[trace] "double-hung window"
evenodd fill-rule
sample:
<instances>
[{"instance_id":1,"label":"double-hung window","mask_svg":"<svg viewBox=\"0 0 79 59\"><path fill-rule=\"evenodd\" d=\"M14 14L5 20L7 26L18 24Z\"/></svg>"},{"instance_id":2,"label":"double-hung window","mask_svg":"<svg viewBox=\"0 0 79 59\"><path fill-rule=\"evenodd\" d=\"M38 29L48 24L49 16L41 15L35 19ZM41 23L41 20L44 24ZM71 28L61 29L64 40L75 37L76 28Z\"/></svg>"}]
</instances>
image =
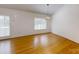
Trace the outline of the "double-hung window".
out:
<instances>
[{"instance_id":1,"label":"double-hung window","mask_svg":"<svg viewBox=\"0 0 79 59\"><path fill-rule=\"evenodd\" d=\"M34 23L35 21L34 29L37 30L47 29L47 20L43 18L35 18L35 19Z\"/></svg>"},{"instance_id":2,"label":"double-hung window","mask_svg":"<svg viewBox=\"0 0 79 59\"><path fill-rule=\"evenodd\" d=\"M8 16L4 16L0 15L0 37L7 36L11 35L10 34L10 17Z\"/></svg>"}]
</instances>

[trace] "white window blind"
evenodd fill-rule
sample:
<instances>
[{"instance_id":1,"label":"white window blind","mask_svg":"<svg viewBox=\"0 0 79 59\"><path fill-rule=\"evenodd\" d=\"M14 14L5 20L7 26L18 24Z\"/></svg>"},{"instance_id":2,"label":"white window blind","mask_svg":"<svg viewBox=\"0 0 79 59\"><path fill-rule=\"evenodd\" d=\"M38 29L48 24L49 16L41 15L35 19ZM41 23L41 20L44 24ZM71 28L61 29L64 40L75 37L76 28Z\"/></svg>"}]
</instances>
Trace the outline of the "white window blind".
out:
<instances>
[{"instance_id":1,"label":"white window blind","mask_svg":"<svg viewBox=\"0 0 79 59\"><path fill-rule=\"evenodd\" d=\"M10 17L8 16L0 16L0 37L5 36L9 36L10 34Z\"/></svg>"},{"instance_id":2,"label":"white window blind","mask_svg":"<svg viewBox=\"0 0 79 59\"><path fill-rule=\"evenodd\" d=\"M46 29L47 27L47 23L46 19L42 18L35 18L35 22L34 29L37 30Z\"/></svg>"}]
</instances>

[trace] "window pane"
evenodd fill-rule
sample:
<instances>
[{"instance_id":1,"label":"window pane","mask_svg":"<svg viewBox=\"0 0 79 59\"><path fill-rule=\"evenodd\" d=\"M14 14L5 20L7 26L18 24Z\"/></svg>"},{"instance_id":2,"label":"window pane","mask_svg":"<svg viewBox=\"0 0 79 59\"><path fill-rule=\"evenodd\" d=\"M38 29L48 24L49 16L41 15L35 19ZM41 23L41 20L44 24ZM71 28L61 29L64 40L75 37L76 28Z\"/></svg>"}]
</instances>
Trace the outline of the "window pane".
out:
<instances>
[{"instance_id":1,"label":"window pane","mask_svg":"<svg viewBox=\"0 0 79 59\"><path fill-rule=\"evenodd\" d=\"M0 38L1 36L5 36L9 35L9 28L0 28Z\"/></svg>"},{"instance_id":2,"label":"window pane","mask_svg":"<svg viewBox=\"0 0 79 59\"><path fill-rule=\"evenodd\" d=\"M4 25L4 16L0 16L0 27L3 27Z\"/></svg>"},{"instance_id":3,"label":"window pane","mask_svg":"<svg viewBox=\"0 0 79 59\"><path fill-rule=\"evenodd\" d=\"M9 16L5 16L4 26L8 27L9 25Z\"/></svg>"}]
</instances>

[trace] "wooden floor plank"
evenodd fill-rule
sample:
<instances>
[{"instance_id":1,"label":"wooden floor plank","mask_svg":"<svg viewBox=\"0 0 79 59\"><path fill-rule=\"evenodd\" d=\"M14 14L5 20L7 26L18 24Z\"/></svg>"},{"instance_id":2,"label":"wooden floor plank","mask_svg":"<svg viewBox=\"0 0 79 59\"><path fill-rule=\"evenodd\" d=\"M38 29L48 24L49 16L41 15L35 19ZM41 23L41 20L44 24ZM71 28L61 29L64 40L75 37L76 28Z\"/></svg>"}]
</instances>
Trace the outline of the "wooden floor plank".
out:
<instances>
[{"instance_id":1,"label":"wooden floor plank","mask_svg":"<svg viewBox=\"0 0 79 59\"><path fill-rule=\"evenodd\" d=\"M18 54L79 54L79 44L69 40L65 38L59 36L51 33L46 33L48 34L44 34L36 35L26 36L14 38L7 40L0 41L0 54L13 54L11 53Z\"/></svg>"}]
</instances>

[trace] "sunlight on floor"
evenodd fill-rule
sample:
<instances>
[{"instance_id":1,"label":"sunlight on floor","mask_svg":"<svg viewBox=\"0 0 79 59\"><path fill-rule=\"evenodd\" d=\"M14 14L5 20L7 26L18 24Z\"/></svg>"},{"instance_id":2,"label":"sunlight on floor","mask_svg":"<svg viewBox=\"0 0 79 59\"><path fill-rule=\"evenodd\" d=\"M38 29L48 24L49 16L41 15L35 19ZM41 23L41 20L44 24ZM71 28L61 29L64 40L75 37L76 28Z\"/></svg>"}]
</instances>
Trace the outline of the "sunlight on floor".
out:
<instances>
[{"instance_id":1,"label":"sunlight on floor","mask_svg":"<svg viewBox=\"0 0 79 59\"><path fill-rule=\"evenodd\" d=\"M2 42L1 40L0 45L0 54L4 54L5 52L5 54L9 53L7 54L11 53L11 42L9 40L7 41L8 40Z\"/></svg>"},{"instance_id":2,"label":"sunlight on floor","mask_svg":"<svg viewBox=\"0 0 79 59\"><path fill-rule=\"evenodd\" d=\"M35 36L34 41L34 47L38 47L38 45L40 45L44 47L46 47L48 44L48 39L47 35L42 35L44 36Z\"/></svg>"}]
</instances>

